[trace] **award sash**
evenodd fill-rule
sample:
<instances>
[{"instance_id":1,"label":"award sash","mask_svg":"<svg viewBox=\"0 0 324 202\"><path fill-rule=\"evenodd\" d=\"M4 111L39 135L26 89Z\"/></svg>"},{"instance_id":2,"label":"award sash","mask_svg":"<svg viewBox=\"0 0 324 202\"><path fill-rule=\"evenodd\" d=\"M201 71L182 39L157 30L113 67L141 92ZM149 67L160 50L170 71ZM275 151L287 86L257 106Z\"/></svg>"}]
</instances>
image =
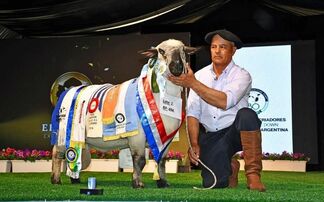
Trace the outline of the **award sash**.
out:
<instances>
[{"instance_id":1,"label":"award sash","mask_svg":"<svg viewBox=\"0 0 324 202\"><path fill-rule=\"evenodd\" d=\"M132 136L138 134L138 119L136 115L136 101L135 96L137 83L137 79L131 79L115 87L108 92L103 106L103 130L104 140L115 140L124 137Z\"/></svg>"},{"instance_id":2,"label":"award sash","mask_svg":"<svg viewBox=\"0 0 324 202\"><path fill-rule=\"evenodd\" d=\"M149 71L146 65L145 67L144 65L138 85L137 96L136 94L137 111L141 124L146 136L147 141L151 149L154 159L158 162L160 161L166 149L171 142L176 133L180 129L182 121L179 126L176 130L169 134L167 134L160 114L153 95L152 91L150 87L149 79L145 73L145 72Z\"/></svg>"}]
</instances>

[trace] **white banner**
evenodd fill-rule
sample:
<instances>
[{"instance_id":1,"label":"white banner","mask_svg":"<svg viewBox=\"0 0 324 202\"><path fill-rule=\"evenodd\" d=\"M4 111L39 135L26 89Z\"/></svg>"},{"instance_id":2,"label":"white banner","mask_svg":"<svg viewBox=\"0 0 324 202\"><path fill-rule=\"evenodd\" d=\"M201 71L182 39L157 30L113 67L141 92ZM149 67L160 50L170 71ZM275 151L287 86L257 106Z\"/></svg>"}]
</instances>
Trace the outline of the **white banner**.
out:
<instances>
[{"instance_id":1,"label":"white banner","mask_svg":"<svg viewBox=\"0 0 324 202\"><path fill-rule=\"evenodd\" d=\"M249 47L243 48L237 51L234 56L234 62L238 65L248 70L252 77L252 88L249 99L249 107L258 113L258 115L262 122L261 131L262 129L262 142L263 152L273 152L280 153L284 151L293 152L292 133L292 116L291 83L291 45L278 45L276 46L271 46Z\"/></svg>"}]
</instances>

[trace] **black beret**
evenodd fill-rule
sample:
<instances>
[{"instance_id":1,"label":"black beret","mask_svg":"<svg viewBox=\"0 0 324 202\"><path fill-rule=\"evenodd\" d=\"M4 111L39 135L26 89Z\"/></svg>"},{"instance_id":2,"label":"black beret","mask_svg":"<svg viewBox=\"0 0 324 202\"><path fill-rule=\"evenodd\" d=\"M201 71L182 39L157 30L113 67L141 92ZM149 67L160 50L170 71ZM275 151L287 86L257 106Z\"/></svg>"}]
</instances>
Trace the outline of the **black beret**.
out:
<instances>
[{"instance_id":1,"label":"black beret","mask_svg":"<svg viewBox=\"0 0 324 202\"><path fill-rule=\"evenodd\" d=\"M227 30L223 29L224 30L218 30L207 33L205 37L205 41L209 44L211 44L211 43L213 36L218 35L222 37L224 39L230 41L234 43L237 49L240 49L243 45L243 43L238 36L237 36L231 32Z\"/></svg>"}]
</instances>

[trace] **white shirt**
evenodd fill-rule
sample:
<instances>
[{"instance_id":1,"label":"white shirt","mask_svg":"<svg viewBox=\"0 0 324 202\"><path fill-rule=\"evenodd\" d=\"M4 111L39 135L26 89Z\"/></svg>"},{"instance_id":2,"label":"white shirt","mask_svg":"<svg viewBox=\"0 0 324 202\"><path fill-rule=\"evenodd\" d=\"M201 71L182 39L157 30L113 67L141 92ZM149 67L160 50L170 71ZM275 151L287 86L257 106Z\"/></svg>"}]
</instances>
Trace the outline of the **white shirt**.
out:
<instances>
[{"instance_id":1,"label":"white shirt","mask_svg":"<svg viewBox=\"0 0 324 202\"><path fill-rule=\"evenodd\" d=\"M239 109L246 107L248 107L248 98L251 87L252 81L251 77L248 71L238 66L232 61L224 70L221 75L217 78L213 68L212 64L209 65L196 72L195 75L196 79L202 83L210 88L220 91L224 92L227 96L227 103L226 110L221 109L213 106L207 103L197 95L194 91L190 89L189 95L187 103L187 116L191 116L196 118L205 127L206 131L210 132L214 132L225 128L230 126L234 121L236 115Z\"/></svg>"}]
</instances>

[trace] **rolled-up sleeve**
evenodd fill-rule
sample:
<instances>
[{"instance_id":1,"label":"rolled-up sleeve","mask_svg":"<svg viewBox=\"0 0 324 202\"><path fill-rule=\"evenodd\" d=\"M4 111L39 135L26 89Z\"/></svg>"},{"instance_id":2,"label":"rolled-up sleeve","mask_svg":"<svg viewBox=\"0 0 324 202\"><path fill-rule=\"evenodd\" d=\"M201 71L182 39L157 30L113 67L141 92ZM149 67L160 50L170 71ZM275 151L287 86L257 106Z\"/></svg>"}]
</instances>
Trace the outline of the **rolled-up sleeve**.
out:
<instances>
[{"instance_id":1,"label":"rolled-up sleeve","mask_svg":"<svg viewBox=\"0 0 324 202\"><path fill-rule=\"evenodd\" d=\"M227 104L226 109L232 108L234 106L243 98L251 87L252 81L250 74L246 71L246 70L242 69L240 71L236 73L236 74L232 79L226 86L223 90L223 91L227 96Z\"/></svg>"}]
</instances>

